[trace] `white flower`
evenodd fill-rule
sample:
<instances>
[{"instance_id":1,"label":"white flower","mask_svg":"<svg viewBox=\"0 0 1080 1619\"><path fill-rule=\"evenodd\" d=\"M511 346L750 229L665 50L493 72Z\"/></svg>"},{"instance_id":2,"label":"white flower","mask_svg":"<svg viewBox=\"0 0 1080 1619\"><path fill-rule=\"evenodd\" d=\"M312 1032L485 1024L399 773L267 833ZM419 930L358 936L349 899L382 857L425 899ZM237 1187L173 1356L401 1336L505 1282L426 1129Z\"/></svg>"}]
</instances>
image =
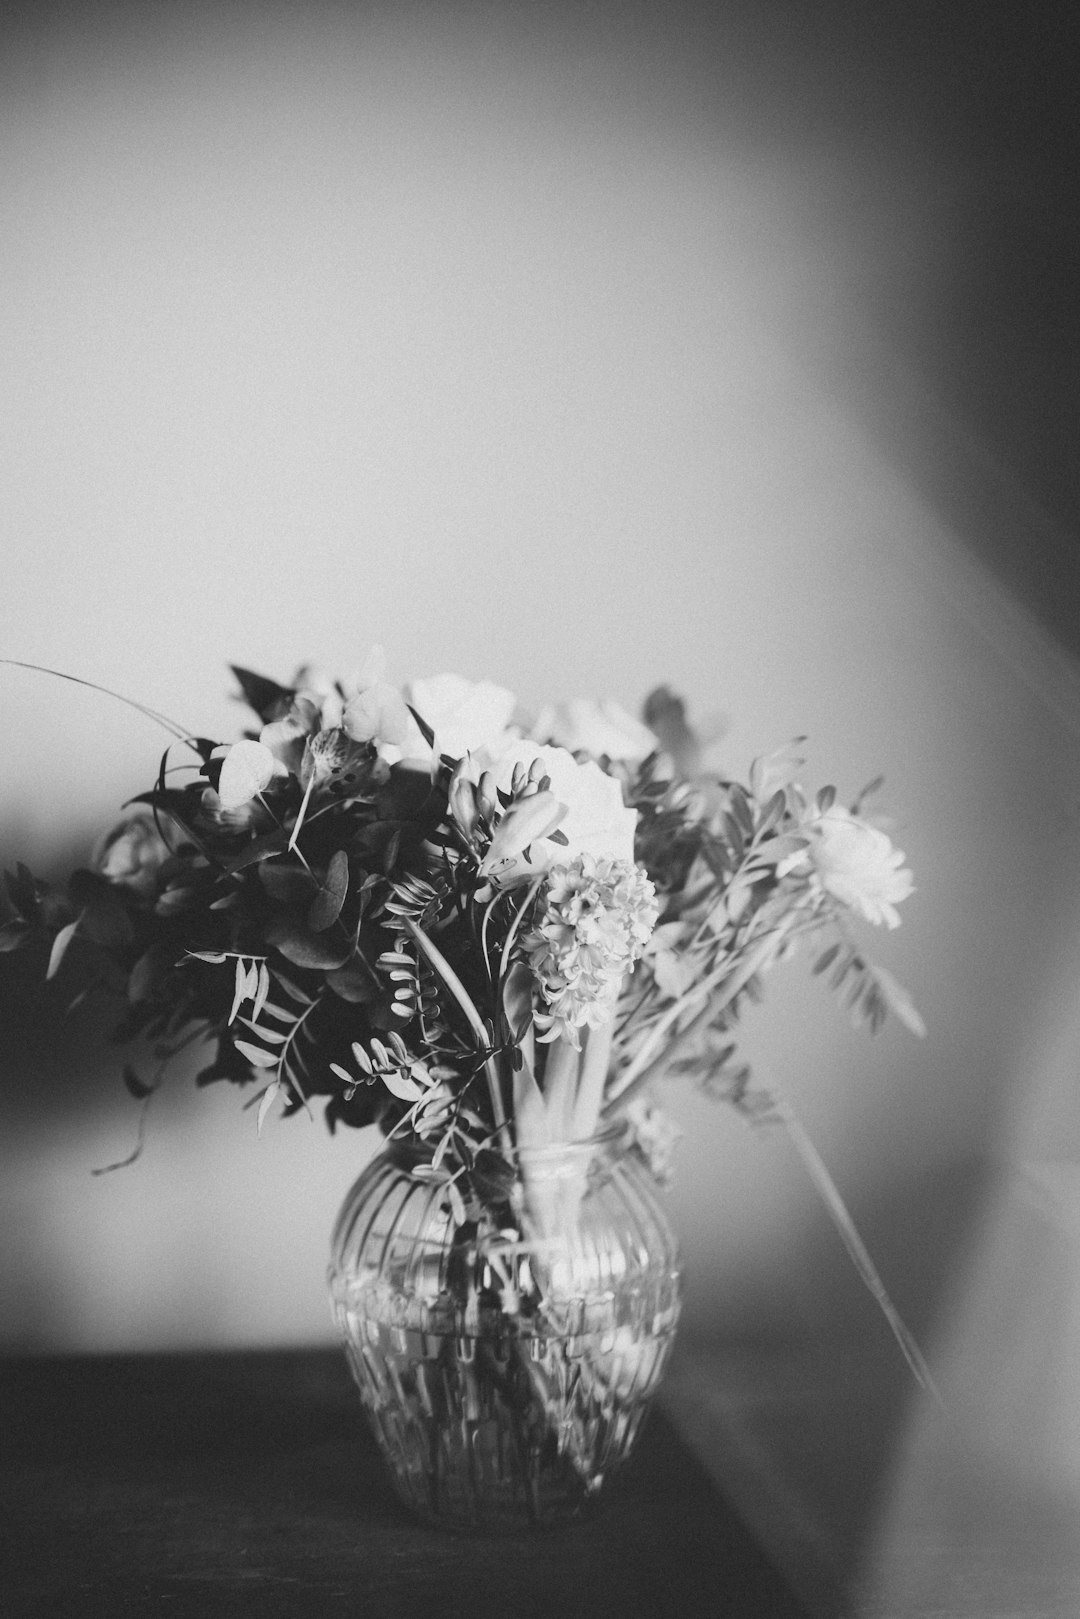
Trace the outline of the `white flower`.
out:
<instances>
[{"instance_id":1,"label":"white flower","mask_svg":"<svg viewBox=\"0 0 1080 1619\"><path fill-rule=\"evenodd\" d=\"M463 775L475 784L488 774L495 789L512 792L515 765L527 773L538 760L548 781L547 790L567 811L557 823L557 829L567 841L562 844L540 834L531 845L529 861L518 855L511 857L505 867L493 873L502 887L536 876L556 864L566 864L579 854L589 854L597 858L633 862L637 812L624 804L620 784L591 760L580 764L565 750L508 737L497 747L484 747L469 755L462 767Z\"/></svg>"},{"instance_id":2,"label":"white flower","mask_svg":"<svg viewBox=\"0 0 1080 1619\"><path fill-rule=\"evenodd\" d=\"M348 737L355 741L376 743L381 753L388 747L400 750L397 757L412 756L413 737L422 747L422 738L399 690L387 682L375 682L351 697L345 706L342 719L342 728Z\"/></svg>"},{"instance_id":3,"label":"white flower","mask_svg":"<svg viewBox=\"0 0 1080 1619\"><path fill-rule=\"evenodd\" d=\"M158 870L172 853L150 815L139 814L119 823L106 837L96 852L95 863L98 871L110 882L123 885L144 896L152 894L156 887Z\"/></svg>"},{"instance_id":4,"label":"white flower","mask_svg":"<svg viewBox=\"0 0 1080 1619\"><path fill-rule=\"evenodd\" d=\"M339 727L355 742L374 742L381 759L388 764L398 763L403 757L411 758L415 752L426 753L425 745L401 692L385 679L386 656L382 646L374 646L359 671L344 682L346 696Z\"/></svg>"},{"instance_id":5,"label":"white flower","mask_svg":"<svg viewBox=\"0 0 1080 1619\"><path fill-rule=\"evenodd\" d=\"M914 887L912 872L904 866L904 853L895 848L885 833L836 804L816 817L807 828L811 836L808 855L825 892L871 923L894 928L901 922L895 906L910 895Z\"/></svg>"},{"instance_id":6,"label":"white flower","mask_svg":"<svg viewBox=\"0 0 1080 1619\"><path fill-rule=\"evenodd\" d=\"M488 849L478 867L480 875L485 876L512 861L535 843L546 840L557 830L567 814L567 806L557 800L549 790L530 794L516 801L503 815L496 827Z\"/></svg>"},{"instance_id":7,"label":"white flower","mask_svg":"<svg viewBox=\"0 0 1080 1619\"><path fill-rule=\"evenodd\" d=\"M549 870L542 893L542 902L523 944L546 1007L534 1019L543 1041L564 1037L577 1048L580 1027L597 1027L611 1018L623 979L636 963L656 924L658 908L654 886L642 868L626 860L596 859L586 853Z\"/></svg>"},{"instance_id":8,"label":"white flower","mask_svg":"<svg viewBox=\"0 0 1080 1619\"><path fill-rule=\"evenodd\" d=\"M623 1111L631 1127L633 1144L641 1154L654 1178L661 1183L667 1183L671 1177L675 1150L684 1133L671 1116L658 1107L647 1098L639 1095L632 1098Z\"/></svg>"},{"instance_id":9,"label":"white flower","mask_svg":"<svg viewBox=\"0 0 1080 1619\"><path fill-rule=\"evenodd\" d=\"M287 766L263 742L250 739L243 739L226 748L218 783L220 809L227 815L247 804L265 789L274 777L287 774Z\"/></svg>"},{"instance_id":10,"label":"white flower","mask_svg":"<svg viewBox=\"0 0 1080 1619\"><path fill-rule=\"evenodd\" d=\"M659 746L656 735L617 703L609 700L572 699L547 712L537 726L537 733L547 735L552 743L575 753L584 752L596 758L605 755L613 762L639 763Z\"/></svg>"},{"instance_id":11,"label":"white flower","mask_svg":"<svg viewBox=\"0 0 1080 1619\"><path fill-rule=\"evenodd\" d=\"M409 702L435 733L434 752L457 759L484 746L497 746L506 739L516 700L512 692L488 681L472 682L458 675L448 673L414 681L407 689ZM421 754L427 751L417 730L415 739L421 743Z\"/></svg>"},{"instance_id":12,"label":"white flower","mask_svg":"<svg viewBox=\"0 0 1080 1619\"><path fill-rule=\"evenodd\" d=\"M342 697L334 678L318 664L303 664L295 672L292 683L295 692L294 703L305 702L316 708L319 714L319 722L315 729L330 729L340 726L343 709Z\"/></svg>"}]
</instances>

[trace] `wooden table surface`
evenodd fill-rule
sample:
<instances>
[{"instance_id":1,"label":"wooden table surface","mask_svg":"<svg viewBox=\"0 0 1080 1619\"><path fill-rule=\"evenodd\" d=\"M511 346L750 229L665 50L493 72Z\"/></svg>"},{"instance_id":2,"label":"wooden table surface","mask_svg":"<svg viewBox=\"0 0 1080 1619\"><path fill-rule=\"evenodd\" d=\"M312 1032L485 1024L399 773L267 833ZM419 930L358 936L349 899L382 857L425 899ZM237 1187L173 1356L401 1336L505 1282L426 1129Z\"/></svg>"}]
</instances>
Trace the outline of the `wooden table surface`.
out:
<instances>
[{"instance_id":1,"label":"wooden table surface","mask_svg":"<svg viewBox=\"0 0 1080 1619\"><path fill-rule=\"evenodd\" d=\"M654 1412L633 1461L593 1520L537 1535L459 1538L410 1520L390 1490L339 1353L319 1351L0 1360L0 1611L6 1619L216 1618L224 1615L279 1619L354 1615L369 1619L578 1619L605 1619L803 1619L804 1613L761 1549L658 1410Z\"/></svg>"}]
</instances>

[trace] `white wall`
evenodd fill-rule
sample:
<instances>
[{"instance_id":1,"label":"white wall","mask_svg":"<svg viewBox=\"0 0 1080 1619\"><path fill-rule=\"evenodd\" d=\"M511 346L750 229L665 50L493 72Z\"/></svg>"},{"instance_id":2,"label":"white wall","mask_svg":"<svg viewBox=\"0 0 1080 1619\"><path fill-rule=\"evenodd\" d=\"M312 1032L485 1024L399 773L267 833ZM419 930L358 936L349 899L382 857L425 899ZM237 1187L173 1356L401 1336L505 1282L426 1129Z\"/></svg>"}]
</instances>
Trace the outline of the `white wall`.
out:
<instances>
[{"instance_id":1,"label":"white wall","mask_svg":"<svg viewBox=\"0 0 1080 1619\"><path fill-rule=\"evenodd\" d=\"M397 678L449 668L513 685L527 700L596 693L633 705L660 679L731 719L722 755L732 770L797 733L809 734L815 777L851 794L882 769L919 890L879 955L913 990L932 1032L924 1046L893 1029L870 1045L797 969L785 969L746 1038L765 1075L789 1090L851 1202L896 1264L901 1302L923 1314L946 1257L904 1244L920 1192L993 1145L1001 1109L1016 1106L1066 994L1046 974L1055 948L1076 933L1080 786L1075 676L968 562L911 475L865 434L857 396L835 389L824 361L852 338L837 290L869 270L915 301L931 295L941 221L904 201L905 233L867 267L808 231L808 185L835 207L837 174L717 105L716 72L739 108L759 107L749 66L695 61L692 36L618 27L525 8L314 9L293 22L253 7L125 19L23 39L3 69L0 306L4 331L0 651L128 692L204 733L232 733L228 660L283 678L308 657L344 673L381 641ZM104 1178L88 1172L130 1146L135 1113L118 1087L86 1106L23 1108L0 1146L0 1331L7 1342L66 1348L305 1339L328 1331L320 1280L329 1221L368 1145L293 1121L258 1141L234 1094L169 1093L138 1166ZM689 1132L672 1201L688 1253L691 1331L785 1327L837 1297L836 1280L806 1281L806 1254L822 1264L821 1215L783 1144L749 1140L736 1120L672 1095ZM9 668L0 672L5 844L40 859L58 838L102 824L155 770L161 738L142 718L91 693ZM843 155L860 204L896 210L894 179L881 153Z\"/></svg>"}]
</instances>

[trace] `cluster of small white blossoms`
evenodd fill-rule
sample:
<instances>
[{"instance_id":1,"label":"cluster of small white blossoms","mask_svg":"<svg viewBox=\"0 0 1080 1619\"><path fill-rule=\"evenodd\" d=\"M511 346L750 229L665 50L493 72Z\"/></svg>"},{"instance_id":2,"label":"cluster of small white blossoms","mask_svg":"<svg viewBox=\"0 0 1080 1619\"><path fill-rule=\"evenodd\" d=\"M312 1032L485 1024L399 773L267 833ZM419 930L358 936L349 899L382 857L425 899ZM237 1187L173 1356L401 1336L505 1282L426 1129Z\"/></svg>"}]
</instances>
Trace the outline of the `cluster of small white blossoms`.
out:
<instances>
[{"instance_id":1,"label":"cluster of small white blossoms","mask_svg":"<svg viewBox=\"0 0 1080 1619\"><path fill-rule=\"evenodd\" d=\"M576 1048L580 1046L580 1028L600 1026L612 1017L623 979L636 963L656 924L659 909L654 886L642 868L627 860L600 858L584 853L549 870L542 893L542 906L523 942L546 1009L536 1012L534 1022L540 1040L549 1042L563 1036Z\"/></svg>"}]
</instances>

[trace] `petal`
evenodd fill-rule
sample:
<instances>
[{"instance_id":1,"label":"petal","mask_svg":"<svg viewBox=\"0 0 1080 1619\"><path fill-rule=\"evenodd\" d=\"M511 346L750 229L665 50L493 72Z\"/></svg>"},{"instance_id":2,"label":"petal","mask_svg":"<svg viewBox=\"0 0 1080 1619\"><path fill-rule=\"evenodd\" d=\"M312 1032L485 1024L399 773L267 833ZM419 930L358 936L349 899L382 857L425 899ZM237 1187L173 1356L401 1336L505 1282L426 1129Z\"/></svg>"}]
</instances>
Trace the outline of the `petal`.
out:
<instances>
[{"instance_id":1,"label":"petal","mask_svg":"<svg viewBox=\"0 0 1080 1619\"><path fill-rule=\"evenodd\" d=\"M244 739L232 745L223 762L218 785L218 793L223 811L227 812L241 808L265 789L279 768L272 752L259 741Z\"/></svg>"}]
</instances>

